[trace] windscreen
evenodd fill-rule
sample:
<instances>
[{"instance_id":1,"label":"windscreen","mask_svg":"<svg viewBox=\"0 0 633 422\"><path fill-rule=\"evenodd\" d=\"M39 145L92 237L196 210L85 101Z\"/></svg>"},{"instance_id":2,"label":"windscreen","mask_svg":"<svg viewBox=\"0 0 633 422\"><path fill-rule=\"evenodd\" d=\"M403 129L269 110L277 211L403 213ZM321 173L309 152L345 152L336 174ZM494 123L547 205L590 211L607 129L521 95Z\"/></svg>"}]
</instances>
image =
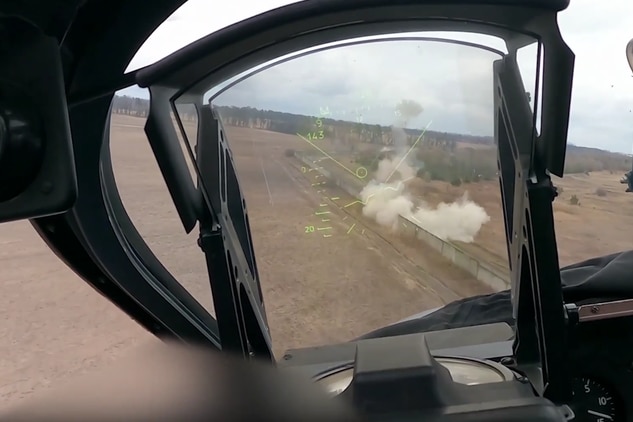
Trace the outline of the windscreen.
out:
<instances>
[{"instance_id":1,"label":"windscreen","mask_svg":"<svg viewBox=\"0 0 633 422\"><path fill-rule=\"evenodd\" d=\"M223 124L247 207L264 298L276 355L284 349L345 341L460 298L509 289L509 273L494 135L495 108L492 65L504 55L503 43L491 38L486 45L464 42L463 37L431 37L426 34L394 38L367 39L312 51L259 67L257 72L242 75L208 92L204 100L210 102ZM536 48L528 62L527 98L534 97Z\"/></svg>"}]
</instances>

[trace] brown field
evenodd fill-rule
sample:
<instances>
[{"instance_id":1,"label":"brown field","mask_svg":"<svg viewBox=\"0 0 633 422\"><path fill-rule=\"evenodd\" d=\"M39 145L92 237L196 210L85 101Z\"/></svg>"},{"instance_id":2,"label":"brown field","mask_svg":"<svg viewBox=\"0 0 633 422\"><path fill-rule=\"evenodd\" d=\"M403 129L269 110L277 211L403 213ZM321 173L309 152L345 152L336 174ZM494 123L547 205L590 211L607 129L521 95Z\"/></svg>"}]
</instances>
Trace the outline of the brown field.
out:
<instances>
[{"instance_id":1,"label":"brown field","mask_svg":"<svg viewBox=\"0 0 633 422\"><path fill-rule=\"evenodd\" d=\"M288 347L302 346L349 339L417 312L437 306L460 297L490 291L459 269L446 265L446 261L421 244L406 242L384 229L361 218L358 209L344 212L339 205L354 200L333 186L313 186L318 181L313 174L301 172L301 165L297 159L285 156L286 149L298 146L297 137L270 132L241 128L227 127L227 131L248 207L260 274L276 352ZM306 233L306 226L315 228L314 232Z\"/></svg>"},{"instance_id":2,"label":"brown field","mask_svg":"<svg viewBox=\"0 0 633 422\"><path fill-rule=\"evenodd\" d=\"M629 234L633 227L633 194L625 192L626 185L620 184L621 174L605 171L586 174L572 174L559 178L554 177L553 183L559 188L559 194L553 204L560 265L564 266L597 256L630 249L633 245ZM448 202L456 200L466 191L471 199L486 209L491 218L490 222L484 225L475 240L476 245L459 244L479 257L491 260L500 265L507 266L507 254L498 180L467 184L458 187L442 182L424 182L417 179L412 189L429 203L435 205L442 201ZM570 201L574 194L579 200L579 205L572 205Z\"/></svg>"},{"instance_id":3,"label":"brown field","mask_svg":"<svg viewBox=\"0 0 633 422\"><path fill-rule=\"evenodd\" d=\"M558 187L559 195L553 203L560 266L566 266L589 258L630 249L632 245L628 231L633 229L633 194L625 192L626 185L619 183L624 172L604 171L568 174L561 178L553 177L553 184ZM497 180L474 183L465 183L460 186L454 186L447 182L437 181L427 181L417 178L407 183L407 190L413 197L422 199L430 206L436 206L441 202L449 203L458 200L467 192L469 198L484 208L490 217L490 221L483 226L473 243L453 242L473 256L507 270L507 254L499 185ZM476 150L490 149L490 154L496 153L489 146L473 145ZM578 199L577 205L572 203L572 195ZM350 165L356 165L350 160Z\"/></svg>"},{"instance_id":4,"label":"brown field","mask_svg":"<svg viewBox=\"0 0 633 422\"><path fill-rule=\"evenodd\" d=\"M629 229L633 229L633 194L625 192L626 186L620 183L623 172L597 171L595 172L568 174L563 178L553 177L553 182L559 189L559 195L553 203L560 264L564 266L593 257L630 249L632 244L629 234ZM423 199L429 206L436 206L441 202L452 202L458 200L466 191L469 198L484 208L490 217L490 221L482 227L474 242L470 244L454 242L459 246L479 259L487 261L500 268L507 269L507 254L499 185L497 180L463 184L457 187L443 181L425 181L420 178L407 183L407 190L413 197ZM489 149L491 155L495 153L489 146L471 145L477 150ZM571 199L574 194L578 200L578 204L572 204ZM347 160L350 166L358 166L351 160ZM336 170L337 166L329 163L332 170Z\"/></svg>"},{"instance_id":5,"label":"brown field","mask_svg":"<svg viewBox=\"0 0 633 422\"><path fill-rule=\"evenodd\" d=\"M404 240L383 228L361 218L357 210L344 211L332 200L324 209L322 196L351 199L327 185L318 193L311 174L302 174L300 164L283 152L297 141L276 133L237 128L227 128L249 211L257 258L276 354L287 348L347 340L365 332L460 297L489 291L418 242ZM84 372L100 367L142 343L156 341L130 319L87 286L50 252L27 222L0 225L0 286L3 303L2 348L0 362L0 407ZM115 115L112 130L113 161L121 195L128 211L147 243L173 274L211 313L213 308L203 255L195 243L196 233L185 235L142 130L143 119ZM593 173L589 176L572 176L556 183L564 189L555 204L562 263L628 248L627 229L633 225L633 197L623 193L624 186L618 183L619 175ZM478 241L488 252L505 255L497 183L481 183L455 188L442 183L420 186L429 202L452 199L468 188L471 198L485 207L493 219L481 231ZM323 217L315 213L330 209L330 229L320 231ZM579 197L581 205L569 205L572 193ZM606 197L594 194L598 186L607 190ZM305 233L305 226L315 226L315 232Z\"/></svg>"}]
</instances>

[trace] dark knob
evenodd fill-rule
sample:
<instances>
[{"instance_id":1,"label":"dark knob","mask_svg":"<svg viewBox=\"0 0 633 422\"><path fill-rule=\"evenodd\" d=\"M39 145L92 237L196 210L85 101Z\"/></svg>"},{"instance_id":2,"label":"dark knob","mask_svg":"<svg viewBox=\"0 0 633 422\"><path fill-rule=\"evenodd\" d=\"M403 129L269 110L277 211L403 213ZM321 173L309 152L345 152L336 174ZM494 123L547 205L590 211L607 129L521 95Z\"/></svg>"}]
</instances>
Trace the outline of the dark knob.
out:
<instances>
[{"instance_id":1,"label":"dark knob","mask_svg":"<svg viewBox=\"0 0 633 422\"><path fill-rule=\"evenodd\" d=\"M44 155L44 141L38 119L30 110L25 99L10 102L10 106L6 105L6 97L4 103L0 102L0 202L4 202L12 199L24 191L33 181L37 176L42 164Z\"/></svg>"}]
</instances>

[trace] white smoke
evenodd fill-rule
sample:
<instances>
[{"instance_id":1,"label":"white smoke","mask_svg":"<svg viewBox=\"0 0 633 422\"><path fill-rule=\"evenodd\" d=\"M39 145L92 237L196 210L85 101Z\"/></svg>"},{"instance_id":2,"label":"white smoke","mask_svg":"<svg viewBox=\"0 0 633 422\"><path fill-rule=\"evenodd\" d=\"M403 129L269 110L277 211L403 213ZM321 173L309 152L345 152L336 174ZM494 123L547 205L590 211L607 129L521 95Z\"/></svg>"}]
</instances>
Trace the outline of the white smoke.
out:
<instances>
[{"instance_id":1,"label":"white smoke","mask_svg":"<svg viewBox=\"0 0 633 422\"><path fill-rule=\"evenodd\" d=\"M363 189L360 194L364 206L362 211L365 216L372 218L377 222L382 225L390 227L394 230L397 230L398 224L398 216L401 215L405 216L410 214L415 206L408 195L404 193L404 183L400 181L396 183L383 183L372 180Z\"/></svg>"},{"instance_id":2,"label":"white smoke","mask_svg":"<svg viewBox=\"0 0 633 422\"><path fill-rule=\"evenodd\" d=\"M491 220L485 209L468 198L468 194L466 191L459 200L451 203L441 203L434 209L424 206L419 206L412 215L408 216L416 223L431 233L444 240L453 240L468 243L472 242L483 225Z\"/></svg>"},{"instance_id":3,"label":"white smoke","mask_svg":"<svg viewBox=\"0 0 633 422\"><path fill-rule=\"evenodd\" d=\"M395 157L381 159L373 179L361 190L360 197L364 205L362 213L366 216L372 218L380 224L389 227L394 231L398 230L399 224L398 217L403 216L434 235L444 240L460 241L471 243L483 225L491 219L483 208L469 199L466 191L458 201L450 203L440 203L435 209L422 200L414 200L406 188L406 182L416 177L418 171L408 161L415 143L410 147L404 128L409 120L418 116L423 112L422 106L414 100L403 100L395 107L398 120L392 127L393 150L395 150Z\"/></svg>"},{"instance_id":4,"label":"white smoke","mask_svg":"<svg viewBox=\"0 0 633 422\"><path fill-rule=\"evenodd\" d=\"M397 156L390 158L384 158L378 163L378 167L373 178L379 182L386 183L401 180L405 181L416 176L417 170L409 165L406 161L407 153L407 138L406 134L402 128L395 126L391 127L394 148L397 152Z\"/></svg>"},{"instance_id":5,"label":"white smoke","mask_svg":"<svg viewBox=\"0 0 633 422\"><path fill-rule=\"evenodd\" d=\"M405 182L415 176L415 169L408 165L402 157L391 158L385 158L379 164L374 180L370 181L360 193L361 199L364 205L363 210L364 215L373 219L380 224L398 230L398 216L402 215L441 239L459 241L470 243L484 224L491 219L483 208L469 199L467 192L457 201L450 203L441 203L434 209L422 200L415 201L407 191ZM392 181L385 183L388 179Z\"/></svg>"},{"instance_id":6,"label":"white smoke","mask_svg":"<svg viewBox=\"0 0 633 422\"><path fill-rule=\"evenodd\" d=\"M407 136L405 131L400 127L395 125L391 127L393 143L399 154L404 154L407 149Z\"/></svg>"},{"instance_id":7,"label":"white smoke","mask_svg":"<svg viewBox=\"0 0 633 422\"><path fill-rule=\"evenodd\" d=\"M378 163L378 167L373 178L380 183L387 183L390 181L405 181L416 176L416 169L412 167L401 157L396 157L392 158L385 158Z\"/></svg>"}]
</instances>

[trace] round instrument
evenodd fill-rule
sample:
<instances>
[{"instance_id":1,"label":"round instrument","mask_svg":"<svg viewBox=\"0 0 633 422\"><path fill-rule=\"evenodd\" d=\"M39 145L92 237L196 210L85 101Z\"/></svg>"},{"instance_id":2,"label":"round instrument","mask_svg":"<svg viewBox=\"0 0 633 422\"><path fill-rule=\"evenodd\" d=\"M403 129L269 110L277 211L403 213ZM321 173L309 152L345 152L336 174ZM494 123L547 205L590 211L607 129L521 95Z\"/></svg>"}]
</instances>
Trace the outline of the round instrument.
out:
<instances>
[{"instance_id":1,"label":"round instrument","mask_svg":"<svg viewBox=\"0 0 633 422\"><path fill-rule=\"evenodd\" d=\"M514 378L514 373L504 366L491 361L487 361L469 358L453 357L436 357L437 362L446 368L449 372L454 382L467 385L475 385L509 381ZM330 395L338 395L347 389L352 382L354 370L353 367L346 366L326 373L317 378L316 383L324 388Z\"/></svg>"}]
</instances>

